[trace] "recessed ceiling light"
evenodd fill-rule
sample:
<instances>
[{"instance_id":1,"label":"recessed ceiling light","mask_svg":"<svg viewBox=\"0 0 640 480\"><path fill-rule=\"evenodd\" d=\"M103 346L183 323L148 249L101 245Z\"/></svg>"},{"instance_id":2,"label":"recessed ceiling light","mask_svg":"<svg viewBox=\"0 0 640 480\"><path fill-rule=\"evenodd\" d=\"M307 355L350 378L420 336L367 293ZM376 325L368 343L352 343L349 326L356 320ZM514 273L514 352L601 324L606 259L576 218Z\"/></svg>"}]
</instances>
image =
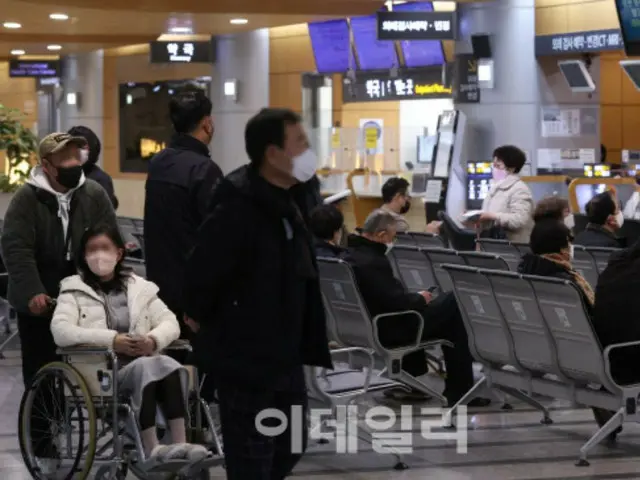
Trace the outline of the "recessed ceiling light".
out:
<instances>
[{"instance_id":1,"label":"recessed ceiling light","mask_svg":"<svg viewBox=\"0 0 640 480\"><path fill-rule=\"evenodd\" d=\"M49 15L49 17L50 19L58 21L65 21L69 19L69 17L67 14L61 13L53 13Z\"/></svg>"},{"instance_id":2,"label":"recessed ceiling light","mask_svg":"<svg viewBox=\"0 0 640 480\"><path fill-rule=\"evenodd\" d=\"M171 27L169 30L170 33L179 34L188 34L192 33L192 28L190 27Z\"/></svg>"},{"instance_id":3,"label":"recessed ceiling light","mask_svg":"<svg viewBox=\"0 0 640 480\"><path fill-rule=\"evenodd\" d=\"M4 22L3 24L4 28L11 29L18 29L22 27L23 26L19 23L15 22Z\"/></svg>"},{"instance_id":4,"label":"recessed ceiling light","mask_svg":"<svg viewBox=\"0 0 640 480\"><path fill-rule=\"evenodd\" d=\"M244 18L235 18L230 20L230 23L234 25L243 25L248 23L248 19Z\"/></svg>"},{"instance_id":5,"label":"recessed ceiling light","mask_svg":"<svg viewBox=\"0 0 640 480\"><path fill-rule=\"evenodd\" d=\"M25 50L19 49L18 49L11 50L10 54L16 56L25 55Z\"/></svg>"},{"instance_id":6,"label":"recessed ceiling light","mask_svg":"<svg viewBox=\"0 0 640 480\"><path fill-rule=\"evenodd\" d=\"M48 45L47 48L50 51L57 51L62 49L62 46L58 45Z\"/></svg>"}]
</instances>

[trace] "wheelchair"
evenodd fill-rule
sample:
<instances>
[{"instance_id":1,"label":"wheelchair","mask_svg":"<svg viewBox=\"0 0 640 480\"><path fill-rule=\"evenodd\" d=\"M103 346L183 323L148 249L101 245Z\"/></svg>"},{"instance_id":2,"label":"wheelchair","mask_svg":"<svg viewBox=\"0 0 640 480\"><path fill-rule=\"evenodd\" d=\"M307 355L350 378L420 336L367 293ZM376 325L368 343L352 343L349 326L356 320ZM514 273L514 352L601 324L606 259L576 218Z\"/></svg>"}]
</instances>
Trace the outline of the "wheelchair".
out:
<instances>
[{"instance_id":1,"label":"wheelchair","mask_svg":"<svg viewBox=\"0 0 640 480\"><path fill-rule=\"evenodd\" d=\"M188 441L205 445L214 455L195 462L185 459L165 460L145 458L139 426L129 400L119 393L114 373L118 371L118 357L113 350L87 346L58 349L61 360L46 365L38 373L22 397L19 414L19 444L26 468L35 480L124 480L130 472L142 480L206 480L210 478L209 471L214 466L223 465L222 446L218 429L209 405L200 396L200 385L196 368L185 364L189 376L188 405L186 422ZM176 341L167 350L190 349L188 342ZM159 420L158 427L161 444L163 429ZM38 442L34 441L34 432L40 432ZM50 466L45 469L42 456Z\"/></svg>"}]
</instances>

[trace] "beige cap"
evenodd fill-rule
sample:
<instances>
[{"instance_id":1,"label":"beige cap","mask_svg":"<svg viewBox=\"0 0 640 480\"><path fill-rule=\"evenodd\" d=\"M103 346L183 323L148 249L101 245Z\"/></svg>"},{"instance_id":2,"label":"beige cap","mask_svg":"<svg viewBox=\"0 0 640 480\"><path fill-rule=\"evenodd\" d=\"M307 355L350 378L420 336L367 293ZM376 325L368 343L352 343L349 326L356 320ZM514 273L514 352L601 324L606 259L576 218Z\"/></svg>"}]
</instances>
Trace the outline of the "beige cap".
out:
<instances>
[{"instance_id":1,"label":"beige cap","mask_svg":"<svg viewBox=\"0 0 640 480\"><path fill-rule=\"evenodd\" d=\"M60 151L68 145L74 145L80 148L84 148L88 145L85 138L77 136L73 136L67 133L61 132L56 132L48 135L42 139L39 145L39 158L42 159L49 155Z\"/></svg>"}]
</instances>

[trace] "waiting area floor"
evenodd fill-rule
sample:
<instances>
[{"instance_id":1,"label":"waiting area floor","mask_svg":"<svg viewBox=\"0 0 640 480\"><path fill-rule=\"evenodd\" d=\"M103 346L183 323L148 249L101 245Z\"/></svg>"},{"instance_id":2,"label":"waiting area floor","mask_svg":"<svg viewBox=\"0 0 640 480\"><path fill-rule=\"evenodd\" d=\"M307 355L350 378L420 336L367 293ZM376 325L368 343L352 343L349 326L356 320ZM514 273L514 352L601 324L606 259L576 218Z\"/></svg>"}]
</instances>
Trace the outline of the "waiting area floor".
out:
<instances>
[{"instance_id":1,"label":"waiting area floor","mask_svg":"<svg viewBox=\"0 0 640 480\"><path fill-rule=\"evenodd\" d=\"M640 479L640 425L626 425L616 447L599 446L590 457L591 467L574 467L579 447L596 431L591 411L571 409L569 405L548 400L554 424L549 426L540 424L541 414L526 406L514 402L515 409L507 413L500 410L498 404L482 410L470 411L471 418L468 435L468 454L457 454L453 440L425 440L419 435L421 418L415 418L412 427L415 451L404 458L410 469L398 472L393 470L394 460L390 455L374 453L369 445L360 445L359 454L335 455L335 444L323 445L313 444L295 472L295 478L321 480L380 480L384 479L413 480L429 478L440 480L508 480L576 479L587 480ZM17 417L22 388L18 351L8 351L6 359L0 361L0 480L26 480L30 478L23 466L17 438ZM213 479L225 479L224 470L217 468L211 471Z\"/></svg>"}]
</instances>

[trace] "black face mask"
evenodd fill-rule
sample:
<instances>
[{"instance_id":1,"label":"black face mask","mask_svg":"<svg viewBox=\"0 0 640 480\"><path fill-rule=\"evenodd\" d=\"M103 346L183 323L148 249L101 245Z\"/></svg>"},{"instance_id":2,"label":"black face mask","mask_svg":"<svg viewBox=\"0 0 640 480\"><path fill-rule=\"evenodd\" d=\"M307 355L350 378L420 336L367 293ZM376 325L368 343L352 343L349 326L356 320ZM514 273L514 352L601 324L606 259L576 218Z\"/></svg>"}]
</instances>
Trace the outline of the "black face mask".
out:
<instances>
[{"instance_id":1,"label":"black face mask","mask_svg":"<svg viewBox=\"0 0 640 480\"><path fill-rule=\"evenodd\" d=\"M400 210L400 213L404 215L405 214L410 210L411 205L411 201L409 200L408 199Z\"/></svg>"},{"instance_id":2,"label":"black face mask","mask_svg":"<svg viewBox=\"0 0 640 480\"><path fill-rule=\"evenodd\" d=\"M59 184L68 189L72 189L78 186L81 177L83 172L82 165L79 165L71 167L58 167L57 170L58 173L56 179Z\"/></svg>"}]
</instances>

